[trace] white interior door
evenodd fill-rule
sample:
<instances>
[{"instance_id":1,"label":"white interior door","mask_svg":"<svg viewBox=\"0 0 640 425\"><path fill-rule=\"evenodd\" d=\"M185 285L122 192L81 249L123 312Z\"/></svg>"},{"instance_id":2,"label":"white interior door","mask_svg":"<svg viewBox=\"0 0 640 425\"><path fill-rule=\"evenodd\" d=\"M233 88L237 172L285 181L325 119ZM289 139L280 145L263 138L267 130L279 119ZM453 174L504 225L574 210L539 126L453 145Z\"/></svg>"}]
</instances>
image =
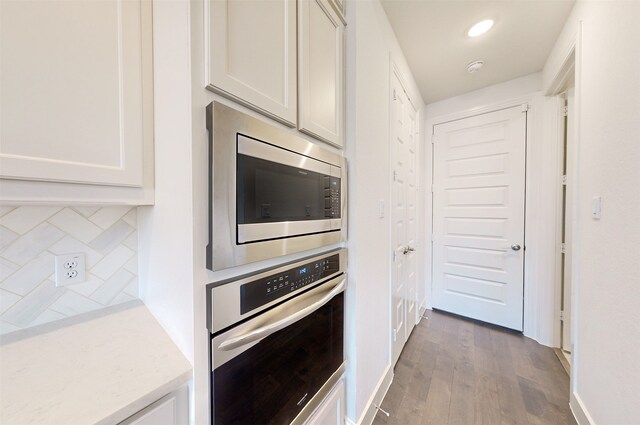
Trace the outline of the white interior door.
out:
<instances>
[{"instance_id":1,"label":"white interior door","mask_svg":"<svg viewBox=\"0 0 640 425\"><path fill-rule=\"evenodd\" d=\"M434 126L433 247L433 307L486 322L521 331L523 326L523 291L526 112L521 106L445 123Z\"/></svg>"},{"instance_id":2,"label":"white interior door","mask_svg":"<svg viewBox=\"0 0 640 425\"><path fill-rule=\"evenodd\" d=\"M415 112L396 74L394 72L392 77L391 110L391 168L393 172L393 178L391 194L391 237L393 254L391 285L392 347L392 359L395 364L415 323L415 317L416 272L415 255L414 251L416 236L416 161Z\"/></svg>"}]
</instances>

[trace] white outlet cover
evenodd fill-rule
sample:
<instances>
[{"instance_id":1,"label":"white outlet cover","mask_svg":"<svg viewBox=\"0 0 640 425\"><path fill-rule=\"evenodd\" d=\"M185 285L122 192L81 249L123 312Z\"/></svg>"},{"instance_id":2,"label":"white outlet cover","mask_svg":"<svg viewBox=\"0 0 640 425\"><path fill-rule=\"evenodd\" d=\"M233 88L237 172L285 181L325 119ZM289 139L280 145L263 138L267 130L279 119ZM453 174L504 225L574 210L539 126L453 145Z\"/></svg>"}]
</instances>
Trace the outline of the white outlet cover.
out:
<instances>
[{"instance_id":1,"label":"white outlet cover","mask_svg":"<svg viewBox=\"0 0 640 425\"><path fill-rule=\"evenodd\" d=\"M81 283L86 280L85 253L75 253L73 254L66 254L55 256L55 278L56 286L63 286L73 284ZM78 274L74 277L69 277L67 273L75 270ZM76 263L75 267L68 265L74 263Z\"/></svg>"}]
</instances>

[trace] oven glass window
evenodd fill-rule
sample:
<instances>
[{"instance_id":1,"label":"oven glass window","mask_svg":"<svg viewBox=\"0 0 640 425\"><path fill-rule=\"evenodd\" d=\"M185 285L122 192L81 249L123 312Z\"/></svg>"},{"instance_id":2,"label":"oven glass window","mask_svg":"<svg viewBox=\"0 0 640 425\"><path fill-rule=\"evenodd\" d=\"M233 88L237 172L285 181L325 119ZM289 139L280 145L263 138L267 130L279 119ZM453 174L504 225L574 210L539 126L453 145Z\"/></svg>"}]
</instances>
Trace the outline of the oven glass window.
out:
<instances>
[{"instance_id":1,"label":"oven glass window","mask_svg":"<svg viewBox=\"0 0 640 425\"><path fill-rule=\"evenodd\" d=\"M305 318L269 336L231 360L215 369L213 373L213 425L278 424L287 424L291 422L314 395L339 367L343 361L343 342L344 294L340 293L324 306Z\"/></svg>"},{"instance_id":2,"label":"oven glass window","mask_svg":"<svg viewBox=\"0 0 640 425\"><path fill-rule=\"evenodd\" d=\"M249 156L237 154L237 204L238 224L263 223L289 221L320 220L331 216L326 214L331 205L328 200L330 196L328 189L329 177L322 174Z\"/></svg>"}]
</instances>

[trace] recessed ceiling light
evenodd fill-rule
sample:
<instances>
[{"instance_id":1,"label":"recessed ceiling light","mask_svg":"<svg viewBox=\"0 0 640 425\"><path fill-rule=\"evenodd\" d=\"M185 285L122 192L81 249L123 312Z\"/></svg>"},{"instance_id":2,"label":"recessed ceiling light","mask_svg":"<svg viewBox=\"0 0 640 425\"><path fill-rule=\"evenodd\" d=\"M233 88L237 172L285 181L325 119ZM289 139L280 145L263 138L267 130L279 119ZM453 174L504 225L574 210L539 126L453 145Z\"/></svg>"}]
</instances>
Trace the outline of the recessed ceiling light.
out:
<instances>
[{"instance_id":1,"label":"recessed ceiling light","mask_svg":"<svg viewBox=\"0 0 640 425\"><path fill-rule=\"evenodd\" d=\"M470 28L467 33L469 37L476 37L483 34L489 30L494 25L494 21L490 19L488 19L477 23Z\"/></svg>"},{"instance_id":2,"label":"recessed ceiling light","mask_svg":"<svg viewBox=\"0 0 640 425\"><path fill-rule=\"evenodd\" d=\"M474 73L478 71L483 67L484 63L485 62L481 60L477 60L468 64L466 68L467 72L472 73Z\"/></svg>"}]
</instances>

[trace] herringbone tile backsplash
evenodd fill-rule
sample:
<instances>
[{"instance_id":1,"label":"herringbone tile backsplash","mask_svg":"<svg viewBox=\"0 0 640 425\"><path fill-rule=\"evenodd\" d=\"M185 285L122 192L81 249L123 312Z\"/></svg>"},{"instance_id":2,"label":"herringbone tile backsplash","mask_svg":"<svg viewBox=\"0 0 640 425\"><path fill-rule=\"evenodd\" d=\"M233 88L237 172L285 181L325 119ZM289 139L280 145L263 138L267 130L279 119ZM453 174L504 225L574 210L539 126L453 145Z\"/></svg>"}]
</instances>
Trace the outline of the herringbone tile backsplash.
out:
<instances>
[{"instance_id":1,"label":"herringbone tile backsplash","mask_svg":"<svg viewBox=\"0 0 640 425\"><path fill-rule=\"evenodd\" d=\"M70 207L30 206L10 207L0 206L0 334L7 333L91 311L138 298L137 257L137 208L122 206L94 207ZM84 252L86 261L86 282L60 287L55 287L55 255Z\"/></svg>"}]
</instances>

